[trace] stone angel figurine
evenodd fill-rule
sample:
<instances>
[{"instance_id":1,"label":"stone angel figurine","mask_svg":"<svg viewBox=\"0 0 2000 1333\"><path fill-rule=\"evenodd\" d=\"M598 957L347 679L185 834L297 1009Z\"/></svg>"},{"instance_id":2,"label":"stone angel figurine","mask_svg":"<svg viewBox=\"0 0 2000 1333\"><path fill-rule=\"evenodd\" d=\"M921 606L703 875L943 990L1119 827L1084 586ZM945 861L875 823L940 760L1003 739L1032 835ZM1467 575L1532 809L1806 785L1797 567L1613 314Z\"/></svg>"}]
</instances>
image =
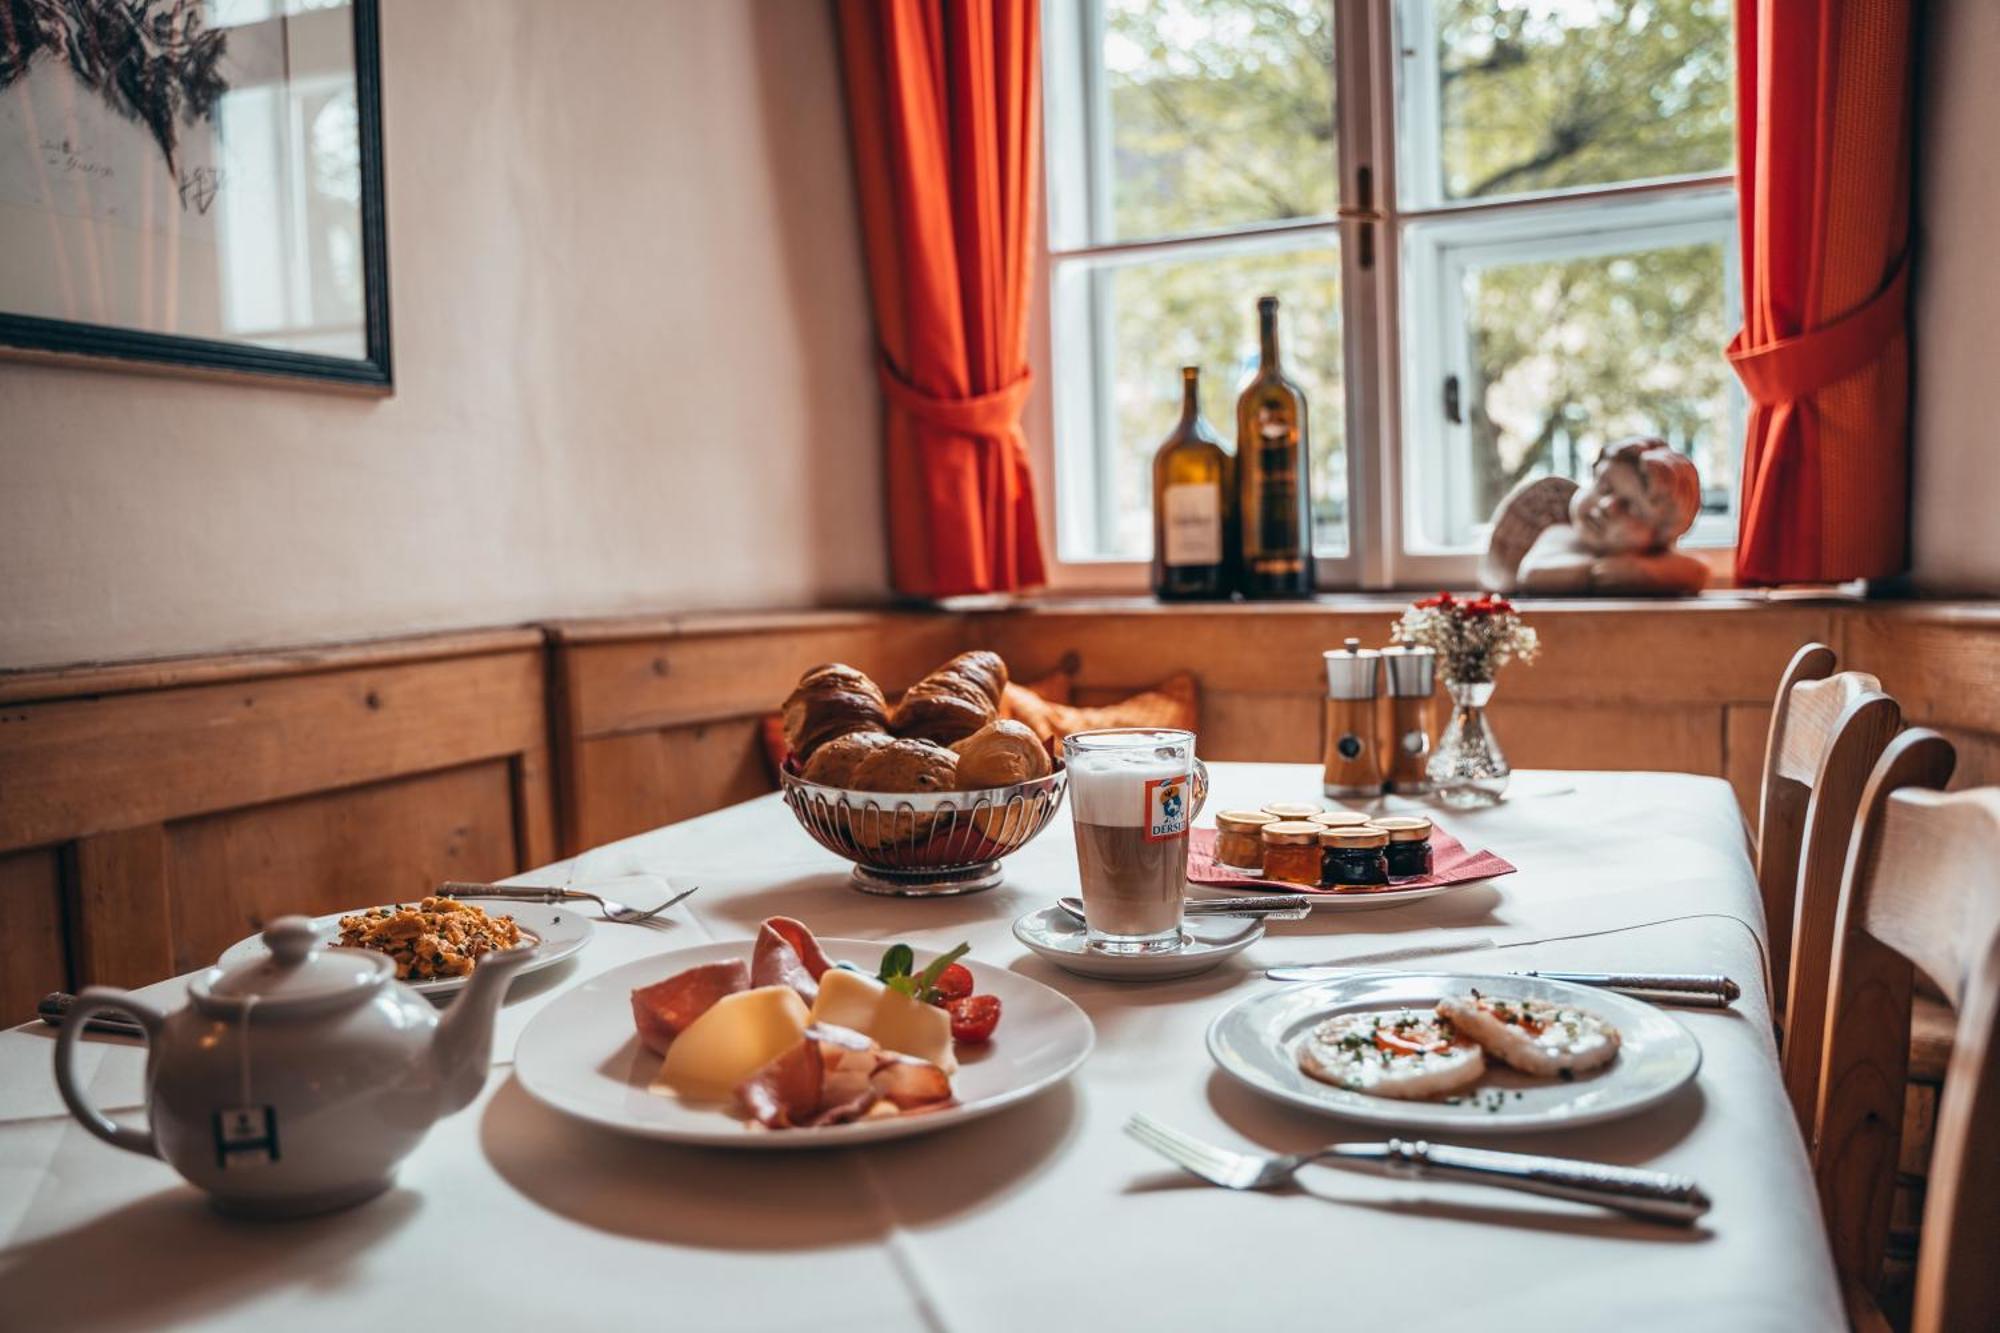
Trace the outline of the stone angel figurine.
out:
<instances>
[{"instance_id":1,"label":"stone angel figurine","mask_svg":"<svg viewBox=\"0 0 2000 1333\"><path fill-rule=\"evenodd\" d=\"M1657 438L1631 438L1608 447L1598 458L1588 487L1561 476L1533 479L1516 486L1496 508L1488 550L1480 564L1480 583L1490 591L1508 594L1684 595L1701 591L1709 574L1704 563L1673 548L1692 525L1700 508L1700 480L1695 463Z\"/></svg>"}]
</instances>

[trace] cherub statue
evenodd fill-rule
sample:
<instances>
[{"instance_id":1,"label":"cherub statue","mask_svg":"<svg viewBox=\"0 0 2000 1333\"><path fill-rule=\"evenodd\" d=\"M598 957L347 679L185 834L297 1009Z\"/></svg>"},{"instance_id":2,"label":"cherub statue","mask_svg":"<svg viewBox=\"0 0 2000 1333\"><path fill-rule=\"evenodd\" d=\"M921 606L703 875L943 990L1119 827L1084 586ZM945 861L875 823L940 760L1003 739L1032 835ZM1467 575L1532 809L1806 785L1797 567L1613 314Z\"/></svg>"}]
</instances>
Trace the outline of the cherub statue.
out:
<instances>
[{"instance_id":1,"label":"cherub statue","mask_svg":"<svg viewBox=\"0 0 2000 1333\"><path fill-rule=\"evenodd\" d=\"M1520 483L1496 508L1488 551L1481 561L1480 582L1486 589L1500 593L1673 595L1700 592L1709 574L1702 561L1674 549L1674 543L1691 527L1700 507L1700 482L1695 463L1657 438L1632 438L1608 447L1599 457L1587 488L1565 477L1545 477Z\"/></svg>"}]
</instances>

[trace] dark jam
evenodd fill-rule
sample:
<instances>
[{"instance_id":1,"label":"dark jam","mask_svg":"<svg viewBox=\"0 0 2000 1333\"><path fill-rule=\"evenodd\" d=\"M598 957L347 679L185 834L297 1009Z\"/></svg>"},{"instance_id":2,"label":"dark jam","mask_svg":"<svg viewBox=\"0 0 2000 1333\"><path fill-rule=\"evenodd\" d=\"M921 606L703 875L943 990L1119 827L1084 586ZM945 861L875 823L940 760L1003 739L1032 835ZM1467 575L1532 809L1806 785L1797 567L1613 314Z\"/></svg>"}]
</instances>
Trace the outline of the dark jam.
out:
<instances>
[{"instance_id":1,"label":"dark jam","mask_svg":"<svg viewBox=\"0 0 2000 1333\"><path fill-rule=\"evenodd\" d=\"M1431 875L1433 868L1433 855L1431 843L1427 840L1390 841L1386 849L1387 875L1396 878L1407 878Z\"/></svg>"},{"instance_id":2,"label":"dark jam","mask_svg":"<svg viewBox=\"0 0 2000 1333\"><path fill-rule=\"evenodd\" d=\"M1331 886L1379 886L1387 884L1391 872L1382 846L1346 847L1324 846L1322 850L1322 883Z\"/></svg>"}]
</instances>

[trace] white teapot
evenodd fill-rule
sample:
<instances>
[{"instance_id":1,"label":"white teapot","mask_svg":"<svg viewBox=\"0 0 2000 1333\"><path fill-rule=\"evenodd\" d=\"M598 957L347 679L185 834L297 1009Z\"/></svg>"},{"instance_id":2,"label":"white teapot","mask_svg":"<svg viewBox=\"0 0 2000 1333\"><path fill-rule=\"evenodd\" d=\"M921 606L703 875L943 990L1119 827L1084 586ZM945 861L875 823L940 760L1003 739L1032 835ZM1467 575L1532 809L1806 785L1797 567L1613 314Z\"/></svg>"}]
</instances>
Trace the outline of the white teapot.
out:
<instances>
[{"instance_id":1,"label":"white teapot","mask_svg":"<svg viewBox=\"0 0 2000 1333\"><path fill-rule=\"evenodd\" d=\"M190 1004L168 1015L117 988L86 987L63 1023L55 1051L56 1084L71 1113L92 1133L117 1147L162 1158L226 1211L266 1217L308 1215L359 1203L388 1188L396 1167L437 1119L471 1103L489 1070L495 1013L513 975L533 954L527 947L486 955L442 1017L424 997L394 980L395 964L385 955L362 950L323 948L309 917L289 916L273 920L261 935L269 956L228 968L212 967L189 983ZM148 1032L147 1126L136 1128L115 1123L85 1097L76 1077L73 1051L86 1019L98 1010L119 1010L137 1019Z\"/></svg>"}]
</instances>

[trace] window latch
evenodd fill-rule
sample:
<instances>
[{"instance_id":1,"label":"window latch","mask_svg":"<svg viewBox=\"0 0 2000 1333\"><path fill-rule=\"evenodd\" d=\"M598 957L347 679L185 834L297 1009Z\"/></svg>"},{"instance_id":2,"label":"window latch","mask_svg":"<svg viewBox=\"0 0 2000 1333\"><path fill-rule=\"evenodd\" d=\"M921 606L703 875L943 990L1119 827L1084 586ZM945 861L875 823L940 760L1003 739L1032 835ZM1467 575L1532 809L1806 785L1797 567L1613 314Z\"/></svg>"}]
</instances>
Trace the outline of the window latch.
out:
<instances>
[{"instance_id":1,"label":"window latch","mask_svg":"<svg viewBox=\"0 0 2000 1333\"><path fill-rule=\"evenodd\" d=\"M1458 376L1450 375L1445 378L1443 389L1443 404L1446 420L1453 424L1463 424L1460 381Z\"/></svg>"}]
</instances>

